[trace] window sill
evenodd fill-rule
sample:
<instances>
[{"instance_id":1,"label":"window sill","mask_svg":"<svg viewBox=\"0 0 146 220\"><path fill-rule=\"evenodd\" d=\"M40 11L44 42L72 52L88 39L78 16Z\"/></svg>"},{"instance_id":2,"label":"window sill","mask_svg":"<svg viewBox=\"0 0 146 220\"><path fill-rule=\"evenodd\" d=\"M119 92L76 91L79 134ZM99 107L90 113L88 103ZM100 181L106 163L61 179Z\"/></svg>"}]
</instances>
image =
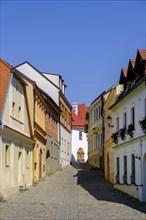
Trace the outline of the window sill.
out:
<instances>
[{"instance_id":1,"label":"window sill","mask_svg":"<svg viewBox=\"0 0 146 220\"><path fill-rule=\"evenodd\" d=\"M10 116L12 119L20 123L21 124L25 124L23 122L13 116Z\"/></svg>"}]
</instances>

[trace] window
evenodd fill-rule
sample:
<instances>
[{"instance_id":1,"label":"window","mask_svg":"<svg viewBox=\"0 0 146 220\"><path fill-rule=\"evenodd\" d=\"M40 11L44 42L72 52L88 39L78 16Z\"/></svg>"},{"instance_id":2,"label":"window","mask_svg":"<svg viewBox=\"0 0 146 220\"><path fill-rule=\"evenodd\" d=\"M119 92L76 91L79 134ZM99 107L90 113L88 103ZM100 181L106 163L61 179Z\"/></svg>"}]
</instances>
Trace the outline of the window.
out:
<instances>
[{"instance_id":1,"label":"window","mask_svg":"<svg viewBox=\"0 0 146 220\"><path fill-rule=\"evenodd\" d=\"M61 142L62 151L63 153L63 137L62 139L62 144Z\"/></svg>"},{"instance_id":2,"label":"window","mask_svg":"<svg viewBox=\"0 0 146 220\"><path fill-rule=\"evenodd\" d=\"M144 113L146 117L146 99L145 97L144 104Z\"/></svg>"},{"instance_id":3,"label":"window","mask_svg":"<svg viewBox=\"0 0 146 220\"><path fill-rule=\"evenodd\" d=\"M22 114L21 107L19 105L18 114L18 118L21 122L22 118Z\"/></svg>"},{"instance_id":4,"label":"window","mask_svg":"<svg viewBox=\"0 0 146 220\"><path fill-rule=\"evenodd\" d=\"M15 117L15 102L13 102L12 105L12 116Z\"/></svg>"},{"instance_id":5,"label":"window","mask_svg":"<svg viewBox=\"0 0 146 220\"><path fill-rule=\"evenodd\" d=\"M135 184L135 157L133 153L131 156L131 183L134 184Z\"/></svg>"},{"instance_id":6,"label":"window","mask_svg":"<svg viewBox=\"0 0 146 220\"><path fill-rule=\"evenodd\" d=\"M100 134L100 142L102 148L103 142L103 136L104 135Z\"/></svg>"},{"instance_id":7,"label":"window","mask_svg":"<svg viewBox=\"0 0 146 220\"><path fill-rule=\"evenodd\" d=\"M64 140L64 151L66 154L66 140Z\"/></svg>"},{"instance_id":8,"label":"window","mask_svg":"<svg viewBox=\"0 0 146 220\"><path fill-rule=\"evenodd\" d=\"M98 116L99 120L101 116L101 110L99 105L99 111L98 109L99 117Z\"/></svg>"},{"instance_id":9,"label":"window","mask_svg":"<svg viewBox=\"0 0 146 220\"><path fill-rule=\"evenodd\" d=\"M27 151L26 154L26 166L28 170L29 168L29 151Z\"/></svg>"},{"instance_id":10,"label":"window","mask_svg":"<svg viewBox=\"0 0 146 220\"><path fill-rule=\"evenodd\" d=\"M117 117L116 120L116 132L119 132L119 117Z\"/></svg>"},{"instance_id":11,"label":"window","mask_svg":"<svg viewBox=\"0 0 146 220\"><path fill-rule=\"evenodd\" d=\"M135 129L135 110L133 106L131 109L131 123L134 127Z\"/></svg>"},{"instance_id":12,"label":"window","mask_svg":"<svg viewBox=\"0 0 146 220\"><path fill-rule=\"evenodd\" d=\"M124 169L123 182L126 183L127 183L127 156L124 156Z\"/></svg>"},{"instance_id":13,"label":"window","mask_svg":"<svg viewBox=\"0 0 146 220\"><path fill-rule=\"evenodd\" d=\"M16 91L18 91L18 85L16 85Z\"/></svg>"},{"instance_id":14,"label":"window","mask_svg":"<svg viewBox=\"0 0 146 220\"><path fill-rule=\"evenodd\" d=\"M68 156L70 151L69 150L69 142L67 142L67 152Z\"/></svg>"},{"instance_id":15,"label":"window","mask_svg":"<svg viewBox=\"0 0 146 220\"><path fill-rule=\"evenodd\" d=\"M120 169L119 164L120 166L120 161L119 157L117 157L117 161L115 162L117 162L116 166L117 164L117 168L116 181L118 183L120 183Z\"/></svg>"},{"instance_id":16,"label":"window","mask_svg":"<svg viewBox=\"0 0 146 220\"><path fill-rule=\"evenodd\" d=\"M8 167L9 167L10 163L10 146L8 145L6 145L5 152L5 166Z\"/></svg>"},{"instance_id":17,"label":"window","mask_svg":"<svg viewBox=\"0 0 146 220\"><path fill-rule=\"evenodd\" d=\"M127 126L127 115L125 111L123 114L123 128L125 128L126 130Z\"/></svg>"},{"instance_id":18,"label":"window","mask_svg":"<svg viewBox=\"0 0 146 220\"><path fill-rule=\"evenodd\" d=\"M79 140L82 140L82 131L79 131Z\"/></svg>"}]
</instances>

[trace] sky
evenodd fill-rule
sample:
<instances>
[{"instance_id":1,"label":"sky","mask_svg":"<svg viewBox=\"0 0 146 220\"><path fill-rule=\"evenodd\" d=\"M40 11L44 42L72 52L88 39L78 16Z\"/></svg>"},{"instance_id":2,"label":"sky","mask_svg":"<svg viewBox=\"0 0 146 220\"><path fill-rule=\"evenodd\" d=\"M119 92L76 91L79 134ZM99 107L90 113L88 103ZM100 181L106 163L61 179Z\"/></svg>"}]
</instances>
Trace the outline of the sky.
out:
<instances>
[{"instance_id":1,"label":"sky","mask_svg":"<svg viewBox=\"0 0 146 220\"><path fill-rule=\"evenodd\" d=\"M20 0L15 1L11 0L0 0L0 56L6 61L14 66L26 61L30 62L34 66L40 71L57 74L62 76L67 86L66 93L67 98L70 103L77 102L80 104L85 103L88 107L93 100L110 87L114 85L119 80L121 68L128 67L129 59L136 58L137 49L146 49L146 0L123 0L107 1L103 0L77 1L69 1L29 0L22 1Z\"/></svg>"}]
</instances>

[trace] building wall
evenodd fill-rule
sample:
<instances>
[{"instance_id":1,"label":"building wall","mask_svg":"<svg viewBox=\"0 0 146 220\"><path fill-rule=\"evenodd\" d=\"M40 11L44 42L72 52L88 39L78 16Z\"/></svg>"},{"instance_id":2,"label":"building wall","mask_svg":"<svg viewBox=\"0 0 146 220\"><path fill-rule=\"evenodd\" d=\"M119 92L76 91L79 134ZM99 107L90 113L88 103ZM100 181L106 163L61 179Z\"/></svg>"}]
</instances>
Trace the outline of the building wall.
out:
<instances>
[{"instance_id":1,"label":"building wall","mask_svg":"<svg viewBox=\"0 0 146 220\"><path fill-rule=\"evenodd\" d=\"M96 100L96 101L92 103L88 111L89 113L88 133L88 150L89 164L90 164L98 168L104 169L103 168L103 160L104 162L103 153L103 133L102 122L102 118L101 114L102 104L101 97Z\"/></svg>"},{"instance_id":2,"label":"building wall","mask_svg":"<svg viewBox=\"0 0 146 220\"><path fill-rule=\"evenodd\" d=\"M24 94L24 90L21 84L13 77L11 86L10 86L9 90L9 94L7 98L5 109L3 117L4 124L10 126L14 129L26 135L26 136L30 136L30 130L29 126L28 117L26 106L26 102ZM15 103L15 106L13 106L13 103Z\"/></svg>"},{"instance_id":3,"label":"building wall","mask_svg":"<svg viewBox=\"0 0 146 220\"><path fill-rule=\"evenodd\" d=\"M32 185L32 155L33 141L31 137L29 125L28 114L26 104L25 90L20 81L17 77L13 76L8 92L8 95L6 100L3 118L4 128L1 133L2 151L1 177L3 181L1 181L2 185L1 186L1 191L4 197L6 197L19 189L19 187L25 188Z\"/></svg>"},{"instance_id":4,"label":"building wall","mask_svg":"<svg viewBox=\"0 0 146 220\"><path fill-rule=\"evenodd\" d=\"M71 147L72 149L71 142L71 108L69 107L67 102L61 97L60 98L60 107L61 111L60 122L60 144L61 142L60 149L60 168L62 168L66 166L70 163L71 157Z\"/></svg>"},{"instance_id":5,"label":"building wall","mask_svg":"<svg viewBox=\"0 0 146 220\"><path fill-rule=\"evenodd\" d=\"M47 139L46 150L47 151L46 154L47 155L46 160L46 175L49 175L59 170L60 154L60 145L58 141L54 140L55 139L47 135Z\"/></svg>"},{"instance_id":6,"label":"building wall","mask_svg":"<svg viewBox=\"0 0 146 220\"><path fill-rule=\"evenodd\" d=\"M114 144L111 137L113 132L114 132L113 123L113 118L114 118L113 114L111 110L109 110L109 107L114 103L116 95L116 90L118 86L116 87L115 85L115 88L110 88L112 89L108 92L108 96L104 97L104 105L103 109L104 117L104 169L105 179L109 180L112 183L114 183L114 152L113 148ZM107 124L107 120L105 119L109 116L110 116L112 120L110 125Z\"/></svg>"},{"instance_id":7,"label":"building wall","mask_svg":"<svg viewBox=\"0 0 146 220\"><path fill-rule=\"evenodd\" d=\"M81 148L82 148L84 152L84 162L86 162L88 158L88 151L87 140L87 136L84 132L84 128L72 128L72 156L71 161L73 162L77 162L77 153L80 147ZM82 132L82 140L79 139L79 132Z\"/></svg>"},{"instance_id":8,"label":"building wall","mask_svg":"<svg viewBox=\"0 0 146 220\"><path fill-rule=\"evenodd\" d=\"M35 80L36 82L39 88L40 88L48 94L49 94L49 95L55 102L59 107L59 94L58 96L59 89L55 86L48 80L46 80L44 76L43 77L43 73L42 75L36 70L29 65L30 64L25 63L17 67L17 69L32 80L36 79Z\"/></svg>"},{"instance_id":9,"label":"building wall","mask_svg":"<svg viewBox=\"0 0 146 220\"><path fill-rule=\"evenodd\" d=\"M45 126L47 134L51 137L56 141L58 141L58 136L59 134L58 135L59 127L59 123L58 119L59 121L58 117L59 119L59 114L56 112L55 111L49 104L48 106L48 111L46 115L46 126Z\"/></svg>"},{"instance_id":10,"label":"building wall","mask_svg":"<svg viewBox=\"0 0 146 220\"><path fill-rule=\"evenodd\" d=\"M19 133L7 128L4 128L2 136L2 156L3 154L2 161L2 177L3 181L1 183L1 191L3 195L3 197L6 197L11 194L19 190L19 187L23 187L24 189L32 185L32 150L33 146L32 141L26 138L25 138Z\"/></svg>"},{"instance_id":11,"label":"building wall","mask_svg":"<svg viewBox=\"0 0 146 220\"><path fill-rule=\"evenodd\" d=\"M45 128L46 107L44 101L40 95L39 91L35 90L35 114L34 123L34 127L35 133L34 131L35 136L34 137L36 141L34 149L33 157L34 165L34 183L37 181L42 179L46 174L46 141L47 143Z\"/></svg>"},{"instance_id":12,"label":"building wall","mask_svg":"<svg viewBox=\"0 0 146 220\"><path fill-rule=\"evenodd\" d=\"M62 168L68 165L69 163L70 165L71 155L71 136L70 132L67 131L65 127L64 129L64 126L61 126L61 139L60 154L60 168Z\"/></svg>"},{"instance_id":13,"label":"building wall","mask_svg":"<svg viewBox=\"0 0 146 220\"><path fill-rule=\"evenodd\" d=\"M123 127L123 113L126 112L127 114L127 128L131 121L131 108L134 107L135 111L135 129L133 132L133 136L131 137L130 135L126 134L124 139L122 140L119 136L118 138L118 142L119 143L115 144L114 150L115 176L115 187L121 190L142 201L146 200L146 192L144 196L144 192L146 187L146 182L144 178L144 170L146 167L144 161L144 156L146 152L146 136L142 129L141 128L138 122L145 116L146 112L145 113L146 107L145 84L145 82L144 82L136 88L131 93L121 100L121 102L116 105L113 109L115 121L114 125L116 129L116 118L118 115L119 119L119 129ZM135 165L135 184L133 185L131 181L131 171L132 161L131 157L132 153L134 155ZM127 156L128 165L127 168L127 184L123 184L124 166L124 156ZM119 184L116 179L117 171L117 159L119 157L120 163L119 170L120 168L119 180Z\"/></svg>"},{"instance_id":14,"label":"building wall","mask_svg":"<svg viewBox=\"0 0 146 220\"><path fill-rule=\"evenodd\" d=\"M46 154L46 175L49 175L59 170L60 149L59 138L59 112L48 103L48 106L46 114L46 131L47 135Z\"/></svg>"}]
</instances>

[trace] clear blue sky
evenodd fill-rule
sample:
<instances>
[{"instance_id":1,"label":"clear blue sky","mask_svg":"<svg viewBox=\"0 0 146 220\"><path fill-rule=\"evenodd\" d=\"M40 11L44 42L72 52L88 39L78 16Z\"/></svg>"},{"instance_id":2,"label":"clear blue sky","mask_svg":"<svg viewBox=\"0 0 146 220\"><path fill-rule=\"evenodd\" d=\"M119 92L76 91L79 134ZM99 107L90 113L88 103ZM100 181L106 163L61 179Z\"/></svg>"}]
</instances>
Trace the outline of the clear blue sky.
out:
<instances>
[{"instance_id":1,"label":"clear blue sky","mask_svg":"<svg viewBox=\"0 0 146 220\"><path fill-rule=\"evenodd\" d=\"M0 38L0 54L3 59L15 66L27 60L33 65L41 71L55 73L62 75L67 85L67 97L70 103L75 101L88 105L99 95L118 81L119 79L121 68L127 67L129 59L136 57L137 49L146 49L146 1L142 0L118 1L51 1L12 1L1 0L1 9Z\"/></svg>"}]
</instances>

